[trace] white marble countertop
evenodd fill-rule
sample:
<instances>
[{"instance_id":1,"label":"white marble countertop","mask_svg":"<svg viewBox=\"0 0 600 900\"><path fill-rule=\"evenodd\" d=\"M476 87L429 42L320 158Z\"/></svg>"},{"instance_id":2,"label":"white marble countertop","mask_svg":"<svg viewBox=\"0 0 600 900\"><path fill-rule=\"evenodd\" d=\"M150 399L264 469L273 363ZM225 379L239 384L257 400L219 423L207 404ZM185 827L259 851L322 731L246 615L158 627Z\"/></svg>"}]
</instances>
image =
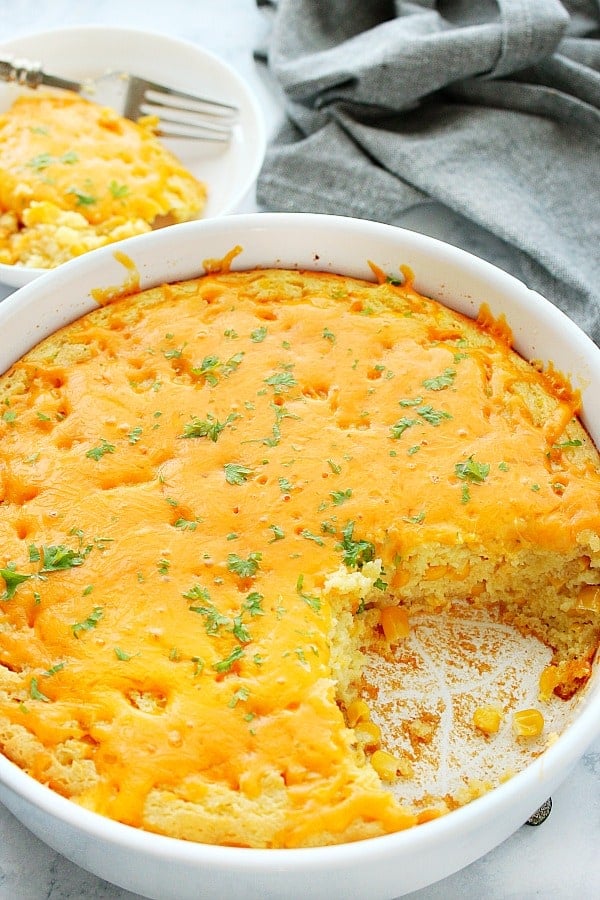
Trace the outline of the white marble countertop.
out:
<instances>
[{"instance_id":1,"label":"white marble countertop","mask_svg":"<svg viewBox=\"0 0 600 900\"><path fill-rule=\"evenodd\" d=\"M495 850L457 874L409 896L411 900L446 900L459 897L465 900L532 900L537 897L546 900L591 900L600 896L600 739L595 742L553 798L553 810L548 820L539 827L524 826ZM265 72L254 62L252 51L265 35L266 25L253 0L168 0L37 0L0 1L1 39L5 40L20 34L69 25L101 24L143 28L194 41L228 60L248 81L264 110L268 130L271 134L281 116L277 93ZM105 882L70 863L33 836L0 805L0 900L136 900L136 896ZM260 211L251 196L239 210L245 212ZM11 291L0 285L0 300Z\"/></svg>"}]
</instances>

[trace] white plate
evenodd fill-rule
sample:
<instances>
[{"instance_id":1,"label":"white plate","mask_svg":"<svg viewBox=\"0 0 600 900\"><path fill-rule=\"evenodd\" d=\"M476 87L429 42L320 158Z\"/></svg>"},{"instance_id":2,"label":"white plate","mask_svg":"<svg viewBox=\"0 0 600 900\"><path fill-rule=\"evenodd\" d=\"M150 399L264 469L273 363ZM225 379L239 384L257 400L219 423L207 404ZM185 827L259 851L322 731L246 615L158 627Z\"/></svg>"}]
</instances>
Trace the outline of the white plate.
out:
<instances>
[{"instance_id":1,"label":"white plate","mask_svg":"<svg viewBox=\"0 0 600 900\"><path fill-rule=\"evenodd\" d=\"M22 36L0 44L0 54L7 54L40 62L47 72L74 80L98 76L112 69L123 70L190 93L201 94L238 106L241 111L231 141L225 144L170 139L163 142L194 175L207 184L209 194L203 218L212 218L234 211L252 188L263 160L266 143L265 125L258 103L240 76L222 60L197 45L162 35L138 30L97 26L63 28ZM16 287L22 286L48 270L0 264L0 283ZM5 112L18 94L30 89L0 83L0 112Z\"/></svg>"}]
</instances>

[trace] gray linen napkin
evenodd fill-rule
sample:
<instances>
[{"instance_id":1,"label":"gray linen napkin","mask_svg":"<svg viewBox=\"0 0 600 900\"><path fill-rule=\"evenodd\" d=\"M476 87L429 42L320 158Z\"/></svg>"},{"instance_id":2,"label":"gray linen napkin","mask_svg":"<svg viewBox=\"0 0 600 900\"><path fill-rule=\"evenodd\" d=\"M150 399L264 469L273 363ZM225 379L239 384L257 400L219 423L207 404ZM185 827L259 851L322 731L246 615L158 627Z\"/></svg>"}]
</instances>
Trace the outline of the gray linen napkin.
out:
<instances>
[{"instance_id":1,"label":"gray linen napkin","mask_svg":"<svg viewBox=\"0 0 600 900\"><path fill-rule=\"evenodd\" d=\"M600 2L594 0L334 0L256 0L273 17L265 59L283 94L288 118L270 145L257 185L257 201L263 209L343 214L413 227L441 237L508 270L555 303L600 344Z\"/></svg>"}]
</instances>

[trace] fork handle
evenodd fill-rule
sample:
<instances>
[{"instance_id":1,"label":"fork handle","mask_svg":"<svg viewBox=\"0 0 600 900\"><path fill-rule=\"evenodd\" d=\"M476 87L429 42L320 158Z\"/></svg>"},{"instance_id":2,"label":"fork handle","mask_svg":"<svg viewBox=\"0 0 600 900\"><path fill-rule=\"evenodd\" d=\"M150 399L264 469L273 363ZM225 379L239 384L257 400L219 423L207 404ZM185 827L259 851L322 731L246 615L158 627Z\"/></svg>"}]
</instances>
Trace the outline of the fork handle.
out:
<instances>
[{"instance_id":1,"label":"fork handle","mask_svg":"<svg viewBox=\"0 0 600 900\"><path fill-rule=\"evenodd\" d=\"M39 63L9 56L0 59L0 80L35 89L41 84L48 86L79 92L82 86L78 83L46 74Z\"/></svg>"}]
</instances>

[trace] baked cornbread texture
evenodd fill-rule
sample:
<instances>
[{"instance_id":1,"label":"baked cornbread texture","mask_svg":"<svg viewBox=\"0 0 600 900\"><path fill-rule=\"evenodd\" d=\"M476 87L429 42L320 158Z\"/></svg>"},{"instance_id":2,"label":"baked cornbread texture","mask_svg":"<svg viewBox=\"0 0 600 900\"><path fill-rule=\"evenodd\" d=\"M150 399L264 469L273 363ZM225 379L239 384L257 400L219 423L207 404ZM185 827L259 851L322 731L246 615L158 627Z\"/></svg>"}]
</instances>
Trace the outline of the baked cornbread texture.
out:
<instances>
[{"instance_id":1,"label":"baked cornbread texture","mask_svg":"<svg viewBox=\"0 0 600 900\"><path fill-rule=\"evenodd\" d=\"M147 117L135 123L119 116L115 112L69 92L32 92L18 97L9 110L0 117L0 263L18 266L51 268L85 252L170 222L180 222L199 217L205 205L206 189L160 142L154 134L155 120Z\"/></svg>"},{"instance_id":2,"label":"baked cornbread texture","mask_svg":"<svg viewBox=\"0 0 600 900\"><path fill-rule=\"evenodd\" d=\"M379 275L374 283L328 274L274 270L218 273L117 299L68 326L33 349L0 378L0 740L5 754L42 782L84 806L133 826L194 841L254 847L298 847L358 840L410 827L445 811L425 798L405 809L386 786L388 778L411 778L411 769L387 755L360 689L363 647L387 649L402 640L420 615L438 615L441 629L451 603L494 609L505 622L549 645L553 660L540 674L540 705L573 695L589 677L600 631L600 469L597 451L577 418L579 398L556 372L526 363L510 349L510 330L484 310L475 323L418 294L408 278L391 281ZM415 739L425 740L428 721L414 724Z\"/></svg>"}]
</instances>

